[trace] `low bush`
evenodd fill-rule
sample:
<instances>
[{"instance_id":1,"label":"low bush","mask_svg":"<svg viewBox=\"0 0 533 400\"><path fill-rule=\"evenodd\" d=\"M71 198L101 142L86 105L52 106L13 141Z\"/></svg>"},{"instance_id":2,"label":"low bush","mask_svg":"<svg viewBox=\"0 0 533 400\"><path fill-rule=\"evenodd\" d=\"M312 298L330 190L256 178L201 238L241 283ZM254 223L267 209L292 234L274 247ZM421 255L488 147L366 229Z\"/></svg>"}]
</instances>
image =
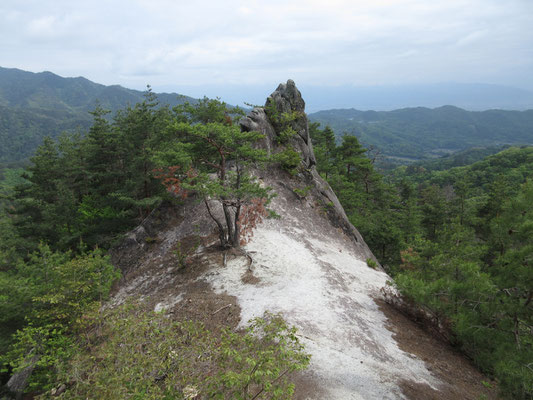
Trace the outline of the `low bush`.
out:
<instances>
[{"instance_id":1,"label":"low bush","mask_svg":"<svg viewBox=\"0 0 533 400\"><path fill-rule=\"evenodd\" d=\"M190 399L205 398L241 400L254 399L291 399L294 387L290 380L290 373L307 367L310 357L305 352L296 335L296 329L288 326L280 316L267 313L261 318L254 318L245 332L234 332L226 328L216 333L206 330L202 323L173 321L163 314L143 310L138 304L130 303L113 310L96 312L86 318L80 328L80 350L63 369L57 386L67 382L68 388L64 394L65 398L74 399L100 398L111 399ZM53 398L50 391L41 398Z\"/></svg>"}]
</instances>

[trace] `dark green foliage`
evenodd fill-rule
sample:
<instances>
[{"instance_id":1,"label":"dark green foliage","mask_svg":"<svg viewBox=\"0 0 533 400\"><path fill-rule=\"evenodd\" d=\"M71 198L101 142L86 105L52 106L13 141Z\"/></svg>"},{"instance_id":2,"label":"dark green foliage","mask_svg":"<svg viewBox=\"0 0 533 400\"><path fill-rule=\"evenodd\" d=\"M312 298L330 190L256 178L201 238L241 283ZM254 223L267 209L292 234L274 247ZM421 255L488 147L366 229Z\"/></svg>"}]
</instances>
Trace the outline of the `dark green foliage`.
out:
<instances>
[{"instance_id":1,"label":"dark green foliage","mask_svg":"<svg viewBox=\"0 0 533 400\"><path fill-rule=\"evenodd\" d=\"M340 146L332 147L330 135L313 123L311 129L319 173L328 179L353 224L359 229L372 251L394 277L397 286L405 296L431 315L433 323L442 330L485 371L499 379L502 390L506 396L519 399L531 399L533 395L533 281L532 271L533 255L533 188L531 181L533 174L533 147L510 148L469 165L446 169L447 161L429 163L427 170L422 164L398 168L386 180L378 173L355 136L345 136Z\"/></svg>"},{"instance_id":2,"label":"dark green foliage","mask_svg":"<svg viewBox=\"0 0 533 400\"><path fill-rule=\"evenodd\" d=\"M448 155L433 159L421 161L409 164L406 168L408 175L418 174L423 169L427 171L440 171L450 169L456 167L466 166L482 160L489 156L500 152L511 146L508 145L503 145L501 146L492 146L475 148L471 148Z\"/></svg>"},{"instance_id":3,"label":"dark green foliage","mask_svg":"<svg viewBox=\"0 0 533 400\"><path fill-rule=\"evenodd\" d=\"M232 115L236 119L242 114L240 109L231 108L222 102L205 98L194 105L187 103L174 109L176 117L172 125L174 133L169 142L164 142L153 155L153 159L157 161L167 173L167 189L178 195L186 195L187 191L192 191L204 202L210 216L216 224L219 234L221 247L240 247L242 239L241 235L244 228L242 218L244 208L252 205L254 199L263 199L267 202L270 197L269 188L263 188L250 172L251 167L256 167L267 161L267 154L265 150L254 147L255 143L264 136L259 133L242 131L238 125L233 123ZM223 218L219 217L211 204L214 198L222 210Z\"/></svg>"},{"instance_id":4,"label":"dark green foliage","mask_svg":"<svg viewBox=\"0 0 533 400\"><path fill-rule=\"evenodd\" d=\"M206 98L194 104L186 103L171 109L160 106L154 94L148 89L142 102L118 112L111 122L106 119L108 112L99 106L92 112L94 122L87 135L62 135L57 143L48 137L38 149L24 175L25 181L15 189L12 216L12 222L21 239L18 244L19 251L26 253L34 251L40 241L44 241L54 248L62 250L75 249L82 245L108 247L125 231L141 221L164 199L192 191L205 201L207 207L211 206L206 199L217 199L223 209L224 221L220 220L209 210L218 226L223 246L240 246L241 208L251 204L252 199L269 198L269 189L261 187L250 175L249 169L267 161L266 152L253 146L262 136L256 132L242 132L233 119L238 119L242 112L219 101ZM218 179L211 179L214 172Z\"/></svg>"},{"instance_id":5,"label":"dark green foliage","mask_svg":"<svg viewBox=\"0 0 533 400\"><path fill-rule=\"evenodd\" d=\"M216 100L204 99L195 105L187 103L172 110L161 106L149 89L142 102L118 112L112 120L107 119L108 112L99 106L92 112L94 122L86 135L64 134L56 141L46 137L20 179L7 173L0 219L0 351L3 363L18 371L35 362L30 389L47 390L54 383L56 374L63 374L73 356L81 356L86 349L74 335L87 333L80 330L80 318L94 307L98 308L117 276L113 268L98 250L87 253L87 248L109 247L120 234L141 221L163 200L179 201L180 190L191 192L205 203L210 213L217 202L222 207L224 220L214 214L213 218L219 227L222 245L236 247L257 221L255 212L267 216L265 206L271 196L268 188L261 187L249 171L267 161L266 152L253 146L261 136L258 132L242 132L234 121L241 113ZM308 360L291 329L277 316L268 316L268 321L258 319L251 325L264 336L240 335L228 331L216 338L199 326L191 323L189 333L200 332L192 361L203 365L205 360L197 358L206 340L215 353L218 374L198 377L197 384L217 397L222 387L233 398L290 398L293 389L285 375L308 364ZM139 368L153 361L152 354L145 353L133 363ZM133 322L130 329L151 329L152 325L143 326L152 316ZM116 321L108 329L115 334L128 326ZM183 388L173 384L170 390L180 398ZM178 381L185 377L181 370L175 370ZM129 383L113 390L129 390ZM103 379L109 376L109 370L102 369ZM116 350L112 334L108 344ZM132 367L130 372L139 371L145 376L144 371ZM90 324L103 325L103 319ZM174 332L177 325L166 326ZM134 391L147 389L136 385Z\"/></svg>"},{"instance_id":6,"label":"dark green foliage","mask_svg":"<svg viewBox=\"0 0 533 400\"><path fill-rule=\"evenodd\" d=\"M160 142L164 140L164 134L172 120L170 111L166 108L159 108L157 98L149 89L145 95L144 101L118 112L115 118L115 127L120 133L118 137L119 144L116 148L114 164L110 165L102 165L112 171L120 171L120 176L114 181L120 184L113 189L112 195L121 208L134 210L140 219L144 218L161 200L160 194L161 190L159 182L153 178L153 172L155 165L152 159L154 153L153 148L160 146ZM109 146L112 146L112 136L109 140ZM108 153L113 154L112 147Z\"/></svg>"},{"instance_id":7,"label":"dark green foliage","mask_svg":"<svg viewBox=\"0 0 533 400\"><path fill-rule=\"evenodd\" d=\"M333 160L335 156L336 149L335 136L333 130L328 126L321 130L318 123L309 123L309 131L313 144L317 164L317 168L325 177L327 179L329 174L331 174L334 170Z\"/></svg>"},{"instance_id":8,"label":"dark green foliage","mask_svg":"<svg viewBox=\"0 0 533 400\"><path fill-rule=\"evenodd\" d=\"M293 147L289 146L281 151L277 153L273 156L273 161L278 163L281 167L292 175L296 175L298 172L298 168L301 163L301 156Z\"/></svg>"},{"instance_id":9,"label":"dark green foliage","mask_svg":"<svg viewBox=\"0 0 533 400\"><path fill-rule=\"evenodd\" d=\"M374 168L374 163L367 155L367 150L363 148L355 136L344 135L341 145L336 147L332 131L328 126L322 131L317 124L311 124L310 131L314 149L317 159L317 169L322 176L326 178L336 193L350 220L359 230L371 248L382 262L390 266L395 262L399 262L399 253L402 247L402 228L408 227L410 221L416 217L416 213L410 210L414 201L407 199L403 203L395 188L385 182L382 177ZM409 212L406 217L399 212L403 209Z\"/></svg>"},{"instance_id":10,"label":"dark green foliage","mask_svg":"<svg viewBox=\"0 0 533 400\"><path fill-rule=\"evenodd\" d=\"M424 228L426 237L431 240L435 240L439 229L442 228L447 220L447 206L443 190L436 185L430 185L421 191L419 200L421 205L420 207L422 216L421 225Z\"/></svg>"},{"instance_id":11,"label":"dark green foliage","mask_svg":"<svg viewBox=\"0 0 533 400\"><path fill-rule=\"evenodd\" d=\"M533 249L531 240L533 221L532 217L533 191L531 180L533 173L533 148L511 148L471 165L434 172L421 171L417 176L412 170L409 175L419 182L418 202L421 213L422 236L415 240L407 241L409 247L402 253L402 264L396 277L397 285L405 295L431 312L438 321L453 332L456 343L486 371L496 376L506 396L519 399L530 399L533 395L533 373L531 362L533 358L533 278L531 264Z\"/></svg>"},{"instance_id":12,"label":"dark green foliage","mask_svg":"<svg viewBox=\"0 0 533 400\"><path fill-rule=\"evenodd\" d=\"M275 138L278 145L285 145L290 143L291 138L294 137L301 126L299 126L299 120L302 115L302 113L296 111L284 112L280 109L280 107L270 96L265 107L265 111L277 134Z\"/></svg>"},{"instance_id":13,"label":"dark green foliage","mask_svg":"<svg viewBox=\"0 0 533 400\"><path fill-rule=\"evenodd\" d=\"M77 113L64 110L58 111L35 109L27 109L8 107L0 105L0 162L10 162L23 160L30 156L42 142L46 135L57 137L61 132L66 131L74 132L85 129L90 126L90 117L85 111Z\"/></svg>"},{"instance_id":14,"label":"dark green foliage","mask_svg":"<svg viewBox=\"0 0 533 400\"><path fill-rule=\"evenodd\" d=\"M33 251L41 240L57 249L65 250L77 248L82 242L91 247L97 245L109 248L121 233L135 225L160 203L164 195L164 188L152 174L156 165L153 159L154 148L162 147L161 142L165 140L172 118L171 110L159 106L154 96L149 90L143 102L119 112L111 123L105 117L108 112L99 106L92 112L94 122L85 138L80 135L62 135L57 142L47 137L33 157L25 175L26 181L15 189L13 217L13 223L22 239L19 245L24 252Z\"/></svg>"},{"instance_id":15,"label":"dark green foliage","mask_svg":"<svg viewBox=\"0 0 533 400\"><path fill-rule=\"evenodd\" d=\"M15 371L24 369L32 358L36 359L36 370L33 374L30 389L43 389L53 382L56 365L73 354L73 326L81 315L93 307L99 307L108 295L112 284L119 275L107 258L98 250L72 258L71 254L53 252L46 246L42 245L25 263L19 259L13 269L6 271L0 271L0 306L1 346L0 351L2 364L9 364Z\"/></svg>"}]
</instances>

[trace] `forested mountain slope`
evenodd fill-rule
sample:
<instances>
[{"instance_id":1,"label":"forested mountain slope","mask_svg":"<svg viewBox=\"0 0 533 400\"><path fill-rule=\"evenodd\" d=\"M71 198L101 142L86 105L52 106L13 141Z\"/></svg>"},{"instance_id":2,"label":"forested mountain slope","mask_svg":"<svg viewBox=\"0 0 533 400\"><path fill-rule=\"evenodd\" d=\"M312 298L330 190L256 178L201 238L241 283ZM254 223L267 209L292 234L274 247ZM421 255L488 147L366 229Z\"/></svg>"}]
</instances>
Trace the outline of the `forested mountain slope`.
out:
<instances>
[{"instance_id":1,"label":"forested mountain slope","mask_svg":"<svg viewBox=\"0 0 533 400\"><path fill-rule=\"evenodd\" d=\"M238 326L247 326L246 321L268 310L280 312L288 322L298 328L298 336L311 355L310 369L300 375L295 394L295 399L350 399L354 400L416 398L474 398L483 392L482 386L475 383L469 388L456 386L448 381L447 372L429 373L428 365L416 356L402 351L387 327L389 323L383 311L375 301L389 278L381 269L360 235L349 222L335 194L317 172L302 97L291 80L281 86L268 98L265 108L255 108L240 124L243 132L259 132L264 136L259 145L280 162L254 172L262 186L270 188L276 195L267 206L273 211L274 218L266 218L255 226L242 251L216 252L212 244L220 241L212 232L211 211L224 223L222 208L210 199L211 212L204 204L187 199L182 207L162 210L129 234L127 240L113 250L113 259L125 271L125 278L114 300L120 302L134 295L145 295L152 307L177 315L188 313L210 318L220 312L228 322L240 319ZM174 249L183 249L191 242L197 241L197 246L187 247L191 266L186 276L176 275L170 267L177 262ZM463 374L472 374L472 369L464 369ZM432 347L433 355L441 351ZM413 336L419 336L418 332L410 331Z\"/></svg>"},{"instance_id":2,"label":"forested mountain slope","mask_svg":"<svg viewBox=\"0 0 533 400\"><path fill-rule=\"evenodd\" d=\"M92 82L82 77L72 78L64 78L49 72L33 73L16 69L0 68L0 162L18 161L30 156L45 136L57 137L62 131L84 131L90 127L92 119L88 112L94 109L98 103L103 108L114 112L128 105L132 106L143 101L143 92L124 88L118 85L106 86ZM161 103L173 106L193 99L176 94L159 94L158 98Z\"/></svg>"},{"instance_id":3,"label":"forested mountain slope","mask_svg":"<svg viewBox=\"0 0 533 400\"><path fill-rule=\"evenodd\" d=\"M318 122L323 126L329 125L334 131L338 139L344 133L356 135L363 145L377 148L385 155L393 158L422 159L475 147L482 147L507 144L533 144L533 110L518 111L491 110L480 112L473 112L450 106L445 106L433 109L423 108L408 108L391 111L362 111L350 109L320 111L309 115L311 121Z\"/></svg>"},{"instance_id":4,"label":"forested mountain slope","mask_svg":"<svg viewBox=\"0 0 533 400\"><path fill-rule=\"evenodd\" d=\"M384 291L393 292L390 280L350 221L368 201L380 196L384 208L389 203L354 136L332 155L328 140L317 144L317 156L313 150L303 100L293 81L280 85L263 107L255 108L246 118L229 118L226 104L206 99L172 109L157 107L153 95L109 121L95 112L93 125L85 136L62 137L59 143L47 138L31 160L24 184L16 187L11 208L0 220L0 310L2 379L11 377L7 388L18 393L35 391L45 398L61 397L74 399L177 398L362 400L375 399L433 398L442 400L495 398L495 388L471 364L444 344L429 337L381 301ZM331 167L326 174L338 177L339 198L318 173L326 163ZM121 281L101 250L111 248L111 262L122 271ZM112 301L100 308L114 282ZM350 206L346 213L338 200Z\"/></svg>"}]
</instances>

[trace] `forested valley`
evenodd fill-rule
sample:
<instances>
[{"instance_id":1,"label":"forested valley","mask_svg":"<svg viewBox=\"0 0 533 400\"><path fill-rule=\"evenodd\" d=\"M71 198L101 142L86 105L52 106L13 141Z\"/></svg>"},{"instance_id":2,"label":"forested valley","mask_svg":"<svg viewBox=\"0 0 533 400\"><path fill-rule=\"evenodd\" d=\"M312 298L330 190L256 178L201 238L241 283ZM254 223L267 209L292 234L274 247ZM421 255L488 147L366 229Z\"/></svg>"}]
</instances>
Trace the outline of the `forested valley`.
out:
<instances>
[{"instance_id":1,"label":"forested valley","mask_svg":"<svg viewBox=\"0 0 533 400\"><path fill-rule=\"evenodd\" d=\"M214 124L222 131L238 129L239 112L219 102L205 99L196 105L160 106L152 93L148 92L144 101L111 115L101 107L92 110L93 124L85 134L64 134L56 140L47 138L37 150L20 178L13 169L4 169L1 191L0 242L0 347L4 377L26 365L33 348L40 351L30 389L42 392L56 387L58 382L80 379L79 398L87 398L83 378L72 376L72 364L82 372L91 356L87 350L96 346L99 339L90 338L88 326L98 326L110 337L120 334L96 311L118 277L104 253L164 201L180 201L167 190L187 180L191 164L212 173L213 167L203 162L201 168L195 158L208 159L199 141L202 124ZM413 308L421 307L440 331L488 374L496 378L505 397L530 400L533 396L533 181L533 147L512 147L459 167L450 168L446 160L402 166L385 174L376 167L378 154L363 148L356 136L346 135L338 142L332 129L312 122L310 129L319 173L330 183L354 226L358 228L370 248ZM132 332L136 325L148 331L154 329L141 314L130 313L135 319L124 322L124 332ZM307 361L296 344L289 344L284 357L294 359L294 368L303 368ZM291 173L298 163L296 152L288 151L276 160ZM211 343L221 340L201 334L197 327L181 326L182 330ZM248 337L246 344L226 335L222 342L239 347L260 346ZM275 336L288 328L274 318L271 329ZM150 334L159 334L169 328L162 319L158 328ZM172 395L172 388L163 388L156 395ZM95 371L104 381L111 370ZM111 375L117 382L133 378ZM120 311L110 317L121 321ZM206 382L206 376L197 376L198 382Z\"/></svg>"},{"instance_id":2,"label":"forested valley","mask_svg":"<svg viewBox=\"0 0 533 400\"><path fill-rule=\"evenodd\" d=\"M310 114L310 120L332 128L339 140L344 132L357 136L361 143L366 147L379 149L384 157L381 161L382 165L387 164L391 167L397 166L409 161L425 160L479 147L500 146L506 144L518 145L525 144L530 146L533 142L533 111L490 110L474 112L448 105L432 109L424 107L406 108L389 111L363 111L352 109L326 110Z\"/></svg>"}]
</instances>

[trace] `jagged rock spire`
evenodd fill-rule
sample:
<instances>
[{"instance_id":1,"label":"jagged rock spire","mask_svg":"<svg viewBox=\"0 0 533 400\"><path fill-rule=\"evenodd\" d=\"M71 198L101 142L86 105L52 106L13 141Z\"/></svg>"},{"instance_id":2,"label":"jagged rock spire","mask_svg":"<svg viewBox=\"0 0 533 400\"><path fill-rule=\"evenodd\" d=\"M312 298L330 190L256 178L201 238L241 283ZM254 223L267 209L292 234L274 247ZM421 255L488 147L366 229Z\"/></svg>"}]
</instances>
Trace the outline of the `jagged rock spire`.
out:
<instances>
[{"instance_id":1,"label":"jagged rock spire","mask_svg":"<svg viewBox=\"0 0 533 400\"><path fill-rule=\"evenodd\" d=\"M300 92L297 88L293 80L289 79L286 84L280 84L276 90L267 98L264 108L256 108L245 118L240 123L242 129L247 131L256 130L264 134L266 139L263 145L269 152L278 147L278 141L275 137L283 131L282 123L274 117L274 114L278 116L284 115L291 115L295 117L289 124L297 134L291 139L290 144L302 155L302 159L306 167L309 168L317 163L313 151L309 133L308 119L305 113L305 103Z\"/></svg>"},{"instance_id":2,"label":"jagged rock spire","mask_svg":"<svg viewBox=\"0 0 533 400\"><path fill-rule=\"evenodd\" d=\"M302 97L301 92L297 88L294 81L291 79L289 79L286 84L281 83L273 93L267 98L266 105L273 101L276 105L279 112L288 112L295 111L303 113L305 112L305 102Z\"/></svg>"}]
</instances>

